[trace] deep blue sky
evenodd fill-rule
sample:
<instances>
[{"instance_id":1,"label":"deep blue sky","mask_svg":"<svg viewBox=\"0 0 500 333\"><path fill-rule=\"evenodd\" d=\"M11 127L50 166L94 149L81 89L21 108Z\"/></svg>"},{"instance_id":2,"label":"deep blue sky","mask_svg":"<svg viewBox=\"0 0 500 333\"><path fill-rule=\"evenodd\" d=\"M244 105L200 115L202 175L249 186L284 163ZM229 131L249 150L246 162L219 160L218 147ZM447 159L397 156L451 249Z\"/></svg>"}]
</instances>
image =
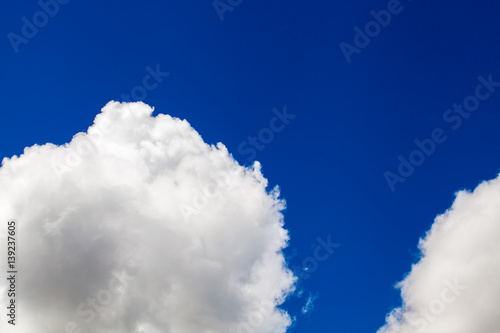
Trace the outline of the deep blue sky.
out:
<instances>
[{"instance_id":1,"label":"deep blue sky","mask_svg":"<svg viewBox=\"0 0 500 333\"><path fill-rule=\"evenodd\" d=\"M257 135L262 128L269 126L273 107L297 115L256 157L272 186L279 184L288 207L284 217L292 238L288 252L294 265L313 254L316 237L330 237L342 246L300 285L306 292L320 293L313 312L308 317L299 314L306 297L292 299L286 307L299 319L291 332L373 332L383 324L385 314L400 303L398 292L393 288L418 257L417 243L436 217L450 206L456 190L475 187L481 180L495 177L500 167L500 89L481 102L479 108L454 131L442 118L446 110L475 92L479 74L500 82L499 5L497 1L459 1L401 0L401 10L348 64L339 46L342 41L353 45L355 25L363 29L372 18L369 11L387 9L388 1L270 1L244 0L221 20L210 1L84 1L73 0L61 6L55 16L15 52L7 34L22 35L23 16L32 22L34 14L41 10L36 1L6 2L0 15L2 38L0 53L2 105L0 139L0 156L19 155L26 146L50 142L61 144L70 141L73 134L86 130L102 107L110 100L118 100L142 82L147 65L171 74L143 100L160 112L187 119L208 143L223 142L241 163L250 163L237 147L251 135ZM406 157L416 148L414 140L429 138L434 128L442 128L449 138L403 183L398 183L392 193L384 177L384 171L397 172L399 154Z\"/></svg>"}]
</instances>

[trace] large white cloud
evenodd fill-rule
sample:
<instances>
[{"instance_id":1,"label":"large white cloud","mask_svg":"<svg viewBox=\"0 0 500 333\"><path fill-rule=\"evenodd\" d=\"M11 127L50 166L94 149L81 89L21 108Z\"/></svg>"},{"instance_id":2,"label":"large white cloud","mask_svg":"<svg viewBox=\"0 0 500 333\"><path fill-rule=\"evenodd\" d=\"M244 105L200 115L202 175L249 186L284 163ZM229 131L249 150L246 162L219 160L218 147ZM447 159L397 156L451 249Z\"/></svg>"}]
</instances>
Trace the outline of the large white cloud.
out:
<instances>
[{"instance_id":1,"label":"large white cloud","mask_svg":"<svg viewBox=\"0 0 500 333\"><path fill-rule=\"evenodd\" d=\"M152 118L152 108L142 103L125 103L109 102L86 133L78 133L69 144L58 146L51 144L26 148L21 156L3 160L0 172L0 203L1 239L5 239L7 220L16 220L18 227L18 258L19 264L16 333L103 332L244 333L285 332L292 322L289 315L278 307L293 290L296 277L288 270L281 250L287 245L288 235L283 223L284 201L279 198L278 190L266 191L267 180L262 176L258 162L251 168L240 166L220 143L216 146L206 144L188 122L162 114ZM8 303L6 282L3 278L0 287L0 304ZM3 318L0 322L0 332L10 327Z\"/></svg>"},{"instance_id":2,"label":"large white cloud","mask_svg":"<svg viewBox=\"0 0 500 333\"><path fill-rule=\"evenodd\" d=\"M425 238L420 240L419 246L423 256L417 264L413 265L411 271L398 286L402 292L403 306L394 310L387 316L385 326L380 329L378 333L471 333L483 333L500 332L500 177L490 181L481 183L473 192L459 191L452 207L442 215L438 216Z\"/></svg>"}]
</instances>

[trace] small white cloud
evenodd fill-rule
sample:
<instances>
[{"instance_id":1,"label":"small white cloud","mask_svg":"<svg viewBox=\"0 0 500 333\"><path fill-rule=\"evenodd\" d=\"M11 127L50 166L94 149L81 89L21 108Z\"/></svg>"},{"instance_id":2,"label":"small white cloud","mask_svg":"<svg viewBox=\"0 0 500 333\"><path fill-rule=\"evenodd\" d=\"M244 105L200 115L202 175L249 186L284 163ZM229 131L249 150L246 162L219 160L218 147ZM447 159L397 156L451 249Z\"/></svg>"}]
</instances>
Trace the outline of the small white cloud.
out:
<instances>
[{"instance_id":1,"label":"small white cloud","mask_svg":"<svg viewBox=\"0 0 500 333\"><path fill-rule=\"evenodd\" d=\"M302 311L302 313L306 315L311 313L314 308L314 303L318 297L319 295L317 291L314 295L311 293L309 293L309 297L307 299L306 303L303 307L301 311Z\"/></svg>"}]
</instances>

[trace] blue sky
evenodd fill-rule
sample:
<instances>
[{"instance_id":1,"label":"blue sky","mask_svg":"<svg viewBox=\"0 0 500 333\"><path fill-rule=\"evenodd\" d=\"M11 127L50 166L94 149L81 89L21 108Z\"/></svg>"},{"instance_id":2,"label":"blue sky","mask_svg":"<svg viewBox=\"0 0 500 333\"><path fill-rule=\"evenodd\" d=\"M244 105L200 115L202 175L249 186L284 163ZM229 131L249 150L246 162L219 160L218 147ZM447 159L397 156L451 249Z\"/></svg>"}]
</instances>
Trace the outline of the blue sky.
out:
<instances>
[{"instance_id":1,"label":"blue sky","mask_svg":"<svg viewBox=\"0 0 500 333\"><path fill-rule=\"evenodd\" d=\"M500 88L484 87L484 81L500 82L498 35L500 31L497 14L500 6L496 1L402 1L388 24L370 38L370 43L352 55L349 64L339 45L343 42L355 45L355 27L362 29L375 18L369 12L385 10L392 1L334 1L330 2L284 1L238 1L220 16L211 1L98 2L73 0L59 6L58 12L22 43L12 42L12 33L23 36L23 16L33 23L33 16L42 9L36 1L6 3L1 15L3 40L0 46L3 103L1 115L0 151L3 158L21 154L25 147L48 142L59 144L69 142L75 133L86 130L102 107L110 100L123 101L131 93L155 108L155 112L187 119L208 143L222 142L242 165L258 159L271 186L279 185L287 204L285 219L291 238L286 254L293 266L312 256L319 237L341 244L328 259L320 263L309 279L299 282L305 296L291 298L284 307L298 319L290 332L374 332L384 324L385 314L402 303L395 286L418 259L417 241L428 230L436 216L450 207L456 190L476 188L480 181L496 177L500 167L500 157L495 152L500 144ZM406 159L418 148L414 141L430 139L435 129L441 129L448 139L435 145L431 154L402 182L391 188L384 175L387 171L397 175L400 155ZM252 158L240 147L251 136L258 136L283 109L295 116ZM470 116L459 123L443 118L448 109L474 95L479 84L483 95L489 93ZM311 312L304 316L300 311L309 293L318 295ZM152 71L160 72L158 81L149 80L152 90L144 90L144 78Z\"/></svg>"}]
</instances>

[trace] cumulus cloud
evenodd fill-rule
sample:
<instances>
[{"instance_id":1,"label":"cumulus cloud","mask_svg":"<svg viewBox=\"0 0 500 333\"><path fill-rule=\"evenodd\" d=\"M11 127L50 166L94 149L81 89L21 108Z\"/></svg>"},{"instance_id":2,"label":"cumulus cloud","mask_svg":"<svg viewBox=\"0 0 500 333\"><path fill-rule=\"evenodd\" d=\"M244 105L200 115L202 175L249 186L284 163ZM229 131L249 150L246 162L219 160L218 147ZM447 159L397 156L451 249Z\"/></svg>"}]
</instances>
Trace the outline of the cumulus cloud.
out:
<instances>
[{"instance_id":1,"label":"cumulus cloud","mask_svg":"<svg viewBox=\"0 0 500 333\"><path fill-rule=\"evenodd\" d=\"M401 290L403 303L402 307L395 309L387 316L385 325L377 333L414 333L418 332L435 333L488 333L500 331L500 176L493 180L481 183L473 192L459 191L451 208L443 214L438 216L425 237L418 242L422 257L419 262L413 265L411 271L398 286Z\"/></svg>"},{"instance_id":2,"label":"cumulus cloud","mask_svg":"<svg viewBox=\"0 0 500 333\"><path fill-rule=\"evenodd\" d=\"M281 250L287 246L288 236L281 213L285 206L277 188L270 190L257 162L251 167L240 166L222 144L210 145L185 121L162 114L152 117L152 108L142 103L124 103L110 102L102 110L86 133L77 133L70 143L60 146L48 144L26 148L20 157L4 158L0 172L0 221L16 220L18 227L19 258L18 315L15 331L20 333L107 332L236 333L245 330L256 333L285 332L291 324L290 316L278 307L293 290L296 278L287 267ZM0 304L7 304L7 285L4 279L0 284ZM7 331L7 320L1 320L0 331ZM1 228L0 237L5 240L7 228Z\"/></svg>"}]
</instances>

